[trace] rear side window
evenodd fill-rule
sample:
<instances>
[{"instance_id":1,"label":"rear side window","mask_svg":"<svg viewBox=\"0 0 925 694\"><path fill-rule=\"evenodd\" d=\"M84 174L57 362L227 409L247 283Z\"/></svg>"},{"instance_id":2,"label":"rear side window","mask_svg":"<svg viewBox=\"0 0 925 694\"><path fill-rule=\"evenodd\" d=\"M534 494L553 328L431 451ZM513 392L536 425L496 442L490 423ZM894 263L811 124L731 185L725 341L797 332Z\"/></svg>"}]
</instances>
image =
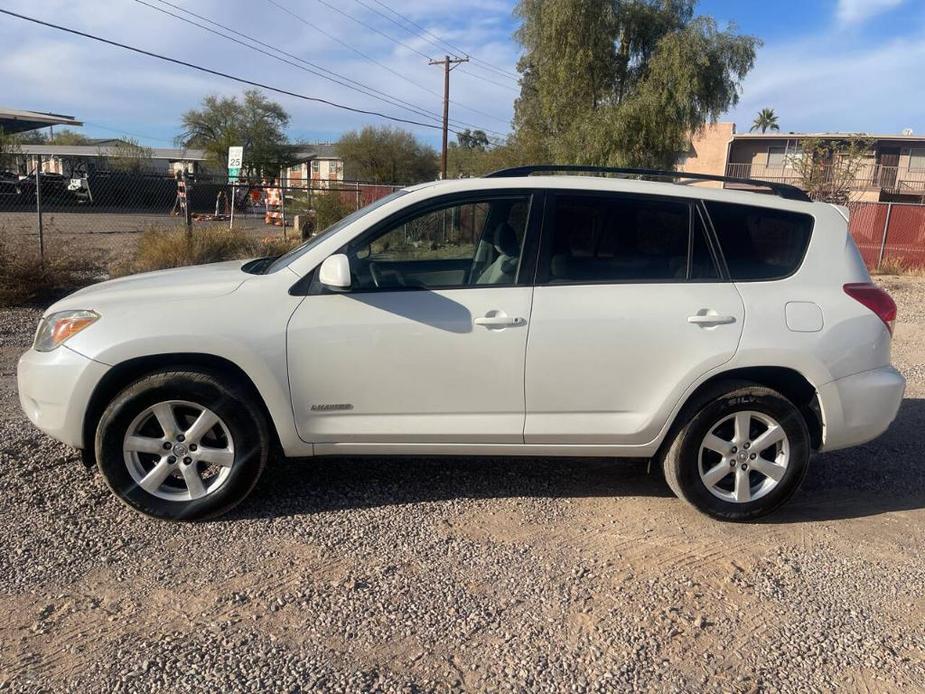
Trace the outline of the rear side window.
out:
<instances>
[{"instance_id":1,"label":"rear side window","mask_svg":"<svg viewBox=\"0 0 925 694\"><path fill-rule=\"evenodd\" d=\"M720 247L733 280L774 280L788 276L797 270L805 254L813 228L813 218L809 215L761 207L707 201L706 207L716 232Z\"/></svg>"},{"instance_id":2,"label":"rear side window","mask_svg":"<svg viewBox=\"0 0 925 694\"><path fill-rule=\"evenodd\" d=\"M692 206L686 202L651 198L607 195L558 194L555 198L552 220L552 234L542 262L541 279L550 284L665 281L681 281L716 278L716 270L697 215L697 225L692 223Z\"/></svg>"}]
</instances>

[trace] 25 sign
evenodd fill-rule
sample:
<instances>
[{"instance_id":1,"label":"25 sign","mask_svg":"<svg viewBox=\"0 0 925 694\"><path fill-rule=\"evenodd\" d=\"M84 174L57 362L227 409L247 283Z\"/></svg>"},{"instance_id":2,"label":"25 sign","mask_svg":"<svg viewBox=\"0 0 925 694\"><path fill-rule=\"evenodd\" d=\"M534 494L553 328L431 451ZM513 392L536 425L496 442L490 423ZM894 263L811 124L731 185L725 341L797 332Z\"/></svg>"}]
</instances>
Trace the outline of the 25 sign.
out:
<instances>
[{"instance_id":1,"label":"25 sign","mask_svg":"<svg viewBox=\"0 0 925 694\"><path fill-rule=\"evenodd\" d=\"M231 182L235 182L239 177L241 168L243 164L243 147L239 146L230 146L228 152L228 175Z\"/></svg>"}]
</instances>

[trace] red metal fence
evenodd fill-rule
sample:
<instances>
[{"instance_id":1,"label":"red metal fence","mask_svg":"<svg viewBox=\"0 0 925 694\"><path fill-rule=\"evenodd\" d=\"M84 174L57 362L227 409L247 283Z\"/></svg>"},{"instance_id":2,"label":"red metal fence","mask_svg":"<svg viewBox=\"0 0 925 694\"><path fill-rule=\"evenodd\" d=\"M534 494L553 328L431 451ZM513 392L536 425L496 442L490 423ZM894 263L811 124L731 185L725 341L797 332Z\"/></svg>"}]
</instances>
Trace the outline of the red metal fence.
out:
<instances>
[{"instance_id":1,"label":"red metal fence","mask_svg":"<svg viewBox=\"0 0 925 694\"><path fill-rule=\"evenodd\" d=\"M875 268L887 259L897 260L905 267L925 267L925 205L898 203L851 203L850 208L850 230L868 267Z\"/></svg>"}]
</instances>

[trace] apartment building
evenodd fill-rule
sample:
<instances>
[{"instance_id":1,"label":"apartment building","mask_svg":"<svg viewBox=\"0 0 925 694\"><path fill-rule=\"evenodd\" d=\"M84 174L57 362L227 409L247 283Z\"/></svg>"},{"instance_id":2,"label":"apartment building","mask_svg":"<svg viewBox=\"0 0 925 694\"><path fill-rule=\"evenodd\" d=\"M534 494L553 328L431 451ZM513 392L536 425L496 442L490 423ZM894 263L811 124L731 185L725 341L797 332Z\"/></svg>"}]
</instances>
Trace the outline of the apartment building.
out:
<instances>
[{"instance_id":1,"label":"apartment building","mask_svg":"<svg viewBox=\"0 0 925 694\"><path fill-rule=\"evenodd\" d=\"M737 133L734 123L717 123L708 126L691 138L691 148L678 160L678 170L786 183L802 187L804 182L796 164L803 152L803 141L814 138L842 141L860 137L872 143L862 163L850 183L853 201L925 202L925 137L907 133L899 135L878 135L835 133ZM821 161L817 163L823 172L833 166L832 161Z\"/></svg>"}]
</instances>

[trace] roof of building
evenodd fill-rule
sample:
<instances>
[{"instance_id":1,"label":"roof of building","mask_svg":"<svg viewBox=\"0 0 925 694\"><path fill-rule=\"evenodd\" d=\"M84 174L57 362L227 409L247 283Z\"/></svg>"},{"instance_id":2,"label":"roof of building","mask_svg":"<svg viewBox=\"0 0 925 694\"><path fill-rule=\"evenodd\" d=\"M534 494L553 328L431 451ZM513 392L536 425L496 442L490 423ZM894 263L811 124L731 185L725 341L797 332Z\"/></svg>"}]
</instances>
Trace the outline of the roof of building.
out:
<instances>
[{"instance_id":1,"label":"roof of building","mask_svg":"<svg viewBox=\"0 0 925 694\"><path fill-rule=\"evenodd\" d=\"M9 134L34 130L55 125L83 126L83 123L70 116L59 114L29 111L4 107L0 107L0 129Z\"/></svg>"},{"instance_id":2,"label":"roof of building","mask_svg":"<svg viewBox=\"0 0 925 694\"><path fill-rule=\"evenodd\" d=\"M732 139L802 139L809 138L832 139L859 139L909 141L925 141L925 135L881 134L857 133L827 132L811 133L774 131L776 132L756 133L747 132L734 134Z\"/></svg>"},{"instance_id":3,"label":"roof of building","mask_svg":"<svg viewBox=\"0 0 925 694\"><path fill-rule=\"evenodd\" d=\"M288 146L296 161L305 161L315 159L339 159L340 157L337 153L335 144L331 143L298 143Z\"/></svg>"},{"instance_id":4,"label":"roof of building","mask_svg":"<svg viewBox=\"0 0 925 694\"><path fill-rule=\"evenodd\" d=\"M18 148L23 154L30 155L80 157L117 157L125 155L125 150L120 144L110 145L47 145L23 144ZM206 152L200 149L166 148L147 148L150 152L151 158L173 161L204 161L208 159Z\"/></svg>"}]
</instances>

